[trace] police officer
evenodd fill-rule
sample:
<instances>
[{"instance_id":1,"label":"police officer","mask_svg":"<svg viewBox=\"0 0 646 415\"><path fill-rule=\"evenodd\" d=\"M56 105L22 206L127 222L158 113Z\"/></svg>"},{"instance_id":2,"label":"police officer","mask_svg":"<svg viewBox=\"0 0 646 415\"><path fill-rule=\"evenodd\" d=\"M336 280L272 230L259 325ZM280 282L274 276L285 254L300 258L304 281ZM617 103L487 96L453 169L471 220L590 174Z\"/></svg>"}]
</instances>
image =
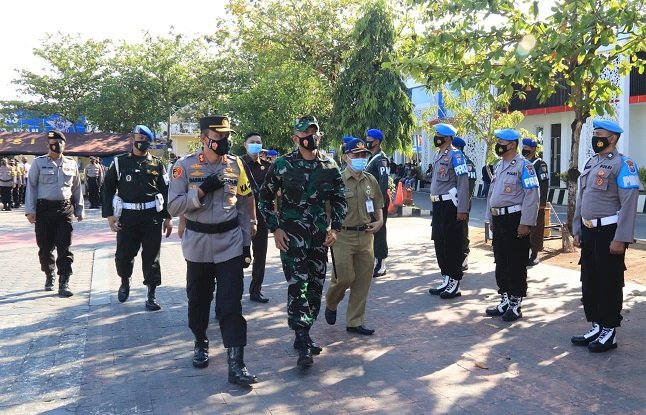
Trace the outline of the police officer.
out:
<instances>
[{"instance_id":1,"label":"police officer","mask_svg":"<svg viewBox=\"0 0 646 415\"><path fill-rule=\"evenodd\" d=\"M464 152L464 147L466 146L466 142L460 137L455 136L453 140L453 146L463 152L464 157L467 167L468 184L469 190L468 189L469 205L469 212L471 208L471 198L473 197L473 193L477 177L475 165L469 157ZM467 212L467 218L462 223L464 227L464 237L462 245L464 258L462 264L462 271L468 270L468 258L470 251L469 228L469 215Z\"/></svg>"},{"instance_id":2,"label":"police officer","mask_svg":"<svg viewBox=\"0 0 646 415\"><path fill-rule=\"evenodd\" d=\"M242 314L243 268L249 266L251 262L249 247L252 235L256 230L255 203L244 168L238 157L229 154L231 129L228 116L216 115L199 119L201 150L180 159L174 164L169 194L169 209L172 214L185 216L186 227L182 239L182 251L187 263L188 322L195 337L193 367L204 368L209 365L207 332L210 307L217 279L216 307L223 344L227 348L228 368L228 381L233 384L248 385L256 382L256 377L249 373L244 362L244 348L247 342L247 323Z\"/></svg>"},{"instance_id":3,"label":"police officer","mask_svg":"<svg viewBox=\"0 0 646 415\"><path fill-rule=\"evenodd\" d=\"M14 177L14 186L12 190L12 196L13 208L19 208L21 204L21 188L24 183L24 174L23 170L19 167L16 159L11 159L9 163L11 168L13 169L12 173Z\"/></svg>"},{"instance_id":4,"label":"police officer","mask_svg":"<svg viewBox=\"0 0 646 415\"><path fill-rule=\"evenodd\" d=\"M536 224L532 229L530 236L530 255L528 261L528 266L533 266L539 263L538 253L543 250L543 246L545 222L545 209L547 201L549 178L549 174L547 165L541 158L537 157L537 142L530 138L524 138L522 142L523 143L522 154L524 158L532 164L539 182L539 190L540 196L539 207Z\"/></svg>"},{"instance_id":5,"label":"police officer","mask_svg":"<svg viewBox=\"0 0 646 415\"><path fill-rule=\"evenodd\" d=\"M628 245L634 242L634 232L640 182L636 163L616 150L616 146L623 130L617 123L606 120L597 120L593 122L594 134L592 138L592 147L596 155L587 160L579 180L579 190L573 222L574 245L581 247L581 275L584 311L587 321L592 323L592 327L586 334L572 337L572 344L586 346L590 352L603 352L617 347L616 330L620 325L623 296L622 288L624 284L625 252Z\"/></svg>"},{"instance_id":6,"label":"police officer","mask_svg":"<svg viewBox=\"0 0 646 415\"><path fill-rule=\"evenodd\" d=\"M337 164L317 148L320 143L319 124L314 116L305 116L296 120L292 139L297 149L291 153L277 158L267 175L260 192L259 210L263 215L279 249L285 277L289 285L287 302L288 324L295 333L294 347L299 350L298 366L308 367L313 364L312 354L319 354L322 350L310 337L309 332L319 313L327 263L327 249L333 245L346 215L347 205L344 196L344 186ZM274 210L274 200L280 190L280 204L279 213ZM330 218L326 213L326 202L330 206Z\"/></svg>"},{"instance_id":7,"label":"police officer","mask_svg":"<svg viewBox=\"0 0 646 415\"><path fill-rule=\"evenodd\" d=\"M35 158L30 169L26 194L25 214L29 222L35 225L36 240L39 248L38 253L41 269L46 275L45 290L49 291L53 290L56 268L58 269L59 283L58 296L63 297L69 297L73 295L69 287L69 281L72 271L73 255L70 251L73 215L79 222L83 219L84 203L80 182L80 176L77 163L71 158L63 155L66 141L65 135L58 131L51 131L46 134L49 148L48 154ZM53 252L55 247L57 251L57 257L55 262Z\"/></svg>"},{"instance_id":8,"label":"police officer","mask_svg":"<svg viewBox=\"0 0 646 415\"><path fill-rule=\"evenodd\" d=\"M137 125L132 131L132 152L116 156L106 174L103 193L102 216L108 219L109 228L117 234L117 244L115 256L115 262L117 273L122 280L118 293L118 300L123 303L128 299L130 291L130 282L135 258L141 248L142 266L144 282L147 288L146 310L155 311L162 309L156 299L156 287L161 284L161 273L159 261L162 227L167 237L171 234L173 225L165 199L168 188L168 178L162 160L147 152L155 137L147 126Z\"/></svg>"},{"instance_id":9,"label":"police officer","mask_svg":"<svg viewBox=\"0 0 646 415\"><path fill-rule=\"evenodd\" d=\"M264 303L270 301L262 295L261 290L264 279L268 239L268 229L263 217L256 209L257 231L252 240L253 259L252 274L252 279L249 288L250 300L255 302ZM259 157L260 152L262 149L262 138L260 134L256 132L250 132L245 137L244 145L247 153L241 158L254 195L254 199L258 201L258 193L271 164L270 162Z\"/></svg>"},{"instance_id":10,"label":"police officer","mask_svg":"<svg viewBox=\"0 0 646 415\"><path fill-rule=\"evenodd\" d=\"M345 187L345 198L349 208L333 249L335 263L331 281L326 294L326 302L325 317L328 324L335 324L338 304L343 300L346 289L351 288L346 316L346 331L366 335L373 335L375 330L364 327L366 302L373 275L372 271L374 262L373 236L383 224L383 196L376 179L365 171L371 153L362 140L352 137L344 149L346 168L341 174Z\"/></svg>"},{"instance_id":11,"label":"police officer","mask_svg":"<svg viewBox=\"0 0 646 415\"><path fill-rule=\"evenodd\" d=\"M433 172L431 184L431 199L433 204L432 219L432 238L434 242L437 260L443 279L442 283L435 288L428 289L430 294L439 296L444 299L448 299L461 296L460 287L460 282L463 276L464 251L463 247L465 227L464 223L468 218L470 199L469 194L468 171L463 153L452 145L457 130L451 124L441 123L435 126L434 144L438 149L433 160Z\"/></svg>"},{"instance_id":12,"label":"police officer","mask_svg":"<svg viewBox=\"0 0 646 415\"><path fill-rule=\"evenodd\" d=\"M18 166L22 168L24 175L24 183L21 190L21 201L24 205L25 201L25 197L27 182L29 169L31 165L32 164L28 163L27 158L23 156L21 159L21 163Z\"/></svg>"},{"instance_id":13,"label":"police officer","mask_svg":"<svg viewBox=\"0 0 646 415\"><path fill-rule=\"evenodd\" d=\"M499 304L486 309L486 314L492 316L501 316L506 321L513 321L522 317L521 304L527 292L527 261L529 249L529 234L536 221L539 203L539 185L534 166L523 158L518 152L519 132L513 129L495 130L497 141L495 148L496 154L502 158L496 167L487 201L486 217L493 232L493 248L496 267L495 274L501 300Z\"/></svg>"},{"instance_id":14,"label":"police officer","mask_svg":"<svg viewBox=\"0 0 646 415\"><path fill-rule=\"evenodd\" d=\"M0 192L1 200L3 204L3 211L11 211L12 207L12 190L15 182L15 178L12 173L12 169L10 168L8 160L6 158L2 158L0 165Z\"/></svg>"},{"instance_id":15,"label":"police officer","mask_svg":"<svg viewBox=\"0 0 646 415\"><path fill-rule=\"evenodd\" d=\"M373 273L373 277L383 276L387 273L386 260L388 256L387 229L386 225L388 210L390 203L390 199L388 195L390 171L389 160L381 148L381 144L384 139L384 135L382 131L378 129L369 129L366 134L366 144L372 155L368 163L367 172L377 179L384 201L384 206L382 209L383 225L374 235L374 246L375 264ZM372 220L377 220L374 214Z\"/></svg>"},{"instance_id":16,"label":"police officer","mask_svg":"<svg viewBox=\"0 0 646 415\"><path fill-rule=\"evenodd\" d=\"M88 195L90 202L90 209L98 209L99 207L100 196L99 191L101 184L103 181L103 172L99 165L98 161L95 157L90 157L90 163L86 166L85 171L85 180L88 187Z\"/></svg>"}]
</instances>

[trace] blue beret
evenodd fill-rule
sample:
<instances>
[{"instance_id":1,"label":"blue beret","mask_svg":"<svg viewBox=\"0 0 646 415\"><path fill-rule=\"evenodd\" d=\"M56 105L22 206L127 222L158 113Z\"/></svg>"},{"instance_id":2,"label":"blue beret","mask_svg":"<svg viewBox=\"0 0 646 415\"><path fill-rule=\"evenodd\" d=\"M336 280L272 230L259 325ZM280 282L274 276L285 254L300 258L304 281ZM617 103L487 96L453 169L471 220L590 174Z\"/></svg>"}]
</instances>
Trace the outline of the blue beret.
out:
<instances>
[{"instance_id":1,"label":"blue beret","mask_svg":"<svg viewBox=\"0 0 646 415\"><path fill-rule=\"evenodd\" d=\"M344 136L342 137L343 143L345 143L346 144L356 138L352 136Z\"/></svg>"},{"instance_id":2,"label":"blue beret","mask_svg":"<svg viewBox=\"0 0 646 415\"><path fill-rule=\"evenodd\" d=\"M462 148L466 146L466 143L462 138L455 136L452 141L453 146L457 147Z\"/></svg>"},{"instance_id":3,"label":"blue beret","mask_svg":"<svg viewBox=\"0 0 646 415\"><path fill-rule=\"evenodd\" d=\"M278 154L279 153L275 150L269 149L271 150L267 150L267 155L270 156L277 156Z\"/></svg>"},{"instance_id":4,"label":"blue beret","mask_svg":"<svg viewBox=\"0 0 646 415\"><path fill-rule=\"evenodd\" d=\"M522 141L523 145L534 148L538 147L537 146L537 142L530 138L524 138Z\"/></svg>"},{"instance_id":5,"label":"blue beret","mask_svg":"<svg viewBox=\"0 0 646 415\"><path fill-rule=\"evenodd\" d=\"M519 132L513 129L498 129L494 131L494 133L496 138L509 141L513 141L518 140L521 136Z\"/></svg>"},{"instance_id":6,"label":"blue beret","mask_svg":"<svg viewBox=\"0 0 646 415\"><path fill-rule=\"evenodd\" d=\"M382 141L384 139L384 135L382 131L378 129L369 129L366 134L366 136Z\"/></svg>"},{"instance_id":7,"label":"blue beret","mask_svg":"<svg viewBox=\"0 0 646 415\"><path fill-rule=\"evenodd\" d=\"M134 132L132 133L145 135L148 139L151 143L154 139L154 135L153 133L147 126L143 125L138 125L134 127L133 131Z\"/></svg>"},{"instance_id":8,"label":"blue beret","mask_svg":"<svg viewBox=\"0 0 646 415\"><path fill-rule=\"evenodd\" d=\"M364 152L366 153L370 153L370 152L367 148L365 143L362 139L352 137L352 140L347 143L344 148L344 154L353 153L360 153Z\"/></svg>"},{"instance_id":9,"label":"blue beret","mask_svg":"<svg viewBox=\"0 0 646 415\"><path fill-rule=\"evenodd\" d=\"M606 120L594 120L593 123L593 128L596 129L602 129L615 133L620 134L624 132L624 130L616 123L612 121Z\"/></svg>"},{"instance_id":10,"label":"blue beret","mask_svg":"<svg viewBox=\"0 0 646 415\"><path fill-rule=\"evenodd\" d=\"M457 132L456 128L450 124L442 123L438 123L440 124L435 125L435 132L444 136L455 136Z\"/></svg>"}]
</instances>

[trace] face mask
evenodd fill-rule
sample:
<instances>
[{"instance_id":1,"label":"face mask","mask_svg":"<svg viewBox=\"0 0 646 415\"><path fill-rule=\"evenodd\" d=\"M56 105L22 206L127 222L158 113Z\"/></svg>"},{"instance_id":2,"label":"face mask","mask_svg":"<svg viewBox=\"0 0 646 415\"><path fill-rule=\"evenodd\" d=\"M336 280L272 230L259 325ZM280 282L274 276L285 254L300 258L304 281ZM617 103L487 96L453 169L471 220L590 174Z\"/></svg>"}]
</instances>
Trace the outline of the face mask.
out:
<instances>
[{"instance_id":1,"label":"face mask","mask_svg":"<svg viewBox=\"0 0 646 415\"><path fill-rule=\"evenodd\" d=\"M262 149L262 144L253 143L249 143L247 146L247 153L254 156L259 154Z\"/></svg>"},{"instance_id":2,"label":"face mask","mask_svg":"<svg viewBox=\"0 0 646 415\"><path fill-rule=\"evenodd\" d=\"M350 167L351 167L353 171L358 172L364 171L366 167L368 162L368 158L357 158L353 159L350 159Z\"/></svg>"},{"instance_id":3,"label":"face mask","mask_svg":"<svg viewBox=\"0 0 646 415\"><path fill-rule=\"evenodd\" d=\"M64 144L59 142L55 142L57 143L53 143L49 144L49 148L52 152L60 154L63 150L64 148Z\"/></svg>"},{"instance_id":4,"label":"face mask","mask_svg":"<svg viewBox=\"0 0 646 415\"><path fill-rule=\"evenodd\" d=\"M374 140L372 141L366 141L366 148L370 150L374 148L375 146L375 142Z\"/></svg>"},{"instance_id":5,"label":"face mask","mask_svg":"<svg viewBox=\"0 0 646 415\"><path fill-rule=\"evenodd\" d=\"M216 150L215 148L214 152L219 155L222 156L228 153L230 149L230 142L228 137L220 140L213 140L209 139L208 147L212 149L212 143L216 143L217 145Z\"/></svg>"},{"instance_id":6,"label":"face mask","mask_svg":"<svg viewBox=\"0 0 646 415\"><path fill-rule=\"evenodd\" d=\"M318 144L314 134L310 135L305 137L299 137L299 142L300 146L301 146L307 150L312 151L318 148Z\"/></svg>"},{"instance_id":7,"label":"face mask","mask_svg":"<svg viewBox=\"0 0 646 415\"><path fill-rule=\"evenodd\" d=\"M608 139L608 137L592 136L592 146L594 153L598 153L602 151L610 145Z\"/></svg>"},{"instance_id":8,"label":"face mask","mask_svg":"<svg viewBox=\"0 0 646 415\"><path fill-rule=\"evenodd\" d=\"M508 145L504 145L497 143L496 143L495 147L495 151L497 155L501 156L506 153L509 149L509 147Z\"/></svg>"},{"instance_id":9,"label":"face mask","mask_svg":"<svg viewBox=\"0 0 646 415\"><path fill-rule=\"evenodd\" d=\"M139 151L144 152L148 150L149 148L151 143L148 141L135 141L134 144L135 148Z\"/></svg>"},{"instance_id":10,"label":"face mask","mask_svg":"<svg viewBox=\"0 0 646 415\"><path fill-rule=\"evenodd\" d=\"M446 139L446 137L438 136L434 136L434 143L435 147L439 147L443 145L445 143Z\"/></svg>"},{"instance_id":11,"label":"face mask","mask_svg":"<svg viewBox=\"0 0 646 415\"><path fill-rule=\"evenodd\" d=\"M523 156L523 157L527 158L531 153L531 152L532 151L528 150L523 149L521 152Z\"/></svg>"}]
</instances>

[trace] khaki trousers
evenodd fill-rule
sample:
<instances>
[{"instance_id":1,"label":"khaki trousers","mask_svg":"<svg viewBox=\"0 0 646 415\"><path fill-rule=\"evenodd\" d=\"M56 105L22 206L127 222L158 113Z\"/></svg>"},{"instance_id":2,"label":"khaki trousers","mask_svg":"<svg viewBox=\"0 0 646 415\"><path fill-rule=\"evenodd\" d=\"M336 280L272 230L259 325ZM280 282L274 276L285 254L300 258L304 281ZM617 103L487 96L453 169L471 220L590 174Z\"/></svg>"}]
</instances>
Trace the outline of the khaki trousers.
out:
<instances>
[{"instance_id":1,"label":"khaki trousers","mask_svg":"<svg viewBox=\"0 0 646 415\"><path fill-rule=\"evenodd\" d=\"M363 325L364 321L367 298L372 280L374 263L373 235L362 231L349 231L343 230L337 234L337 241L333 247L335 262L336 274L333 269L331 281L326 294L326 306L331 310L336 310L339 304L343 300L346 290L350 288L350 293L346 315L347 327L355 327Z\"/></svg>"}]
</instances>

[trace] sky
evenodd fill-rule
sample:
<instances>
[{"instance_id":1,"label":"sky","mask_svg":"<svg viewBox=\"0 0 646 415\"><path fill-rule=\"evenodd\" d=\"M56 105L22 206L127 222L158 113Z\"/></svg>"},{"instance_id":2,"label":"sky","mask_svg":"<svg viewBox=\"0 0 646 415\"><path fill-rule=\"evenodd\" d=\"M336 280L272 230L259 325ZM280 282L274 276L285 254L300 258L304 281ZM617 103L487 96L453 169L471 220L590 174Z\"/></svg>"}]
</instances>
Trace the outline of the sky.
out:
<instances>
[{"instance_id":1,"label":"sky","mask_svg":"<svg viewBox=\"0 0 646 415\"><path fill-rule=\"evenodd\" d=\"M3 17L0 26L0 48L2 55L0 62L0 100L19 99L18 87L10 82L18 76L16 69L27 69L38 73L45 64L43 60L33 56L32 50L41 45L41 41L50 33L80 34L82 38L107 39L122 39L133 42L141 41L146 30L153 36L166 34L174 26L174 32L190 36L198 34L211 33L217 17L225 14L224 5L226 0L181 0L177 1L159 0L111 0L107 1L87 0L25 0L1 2L0 12Z\"/></svg>"}]
</instances>

